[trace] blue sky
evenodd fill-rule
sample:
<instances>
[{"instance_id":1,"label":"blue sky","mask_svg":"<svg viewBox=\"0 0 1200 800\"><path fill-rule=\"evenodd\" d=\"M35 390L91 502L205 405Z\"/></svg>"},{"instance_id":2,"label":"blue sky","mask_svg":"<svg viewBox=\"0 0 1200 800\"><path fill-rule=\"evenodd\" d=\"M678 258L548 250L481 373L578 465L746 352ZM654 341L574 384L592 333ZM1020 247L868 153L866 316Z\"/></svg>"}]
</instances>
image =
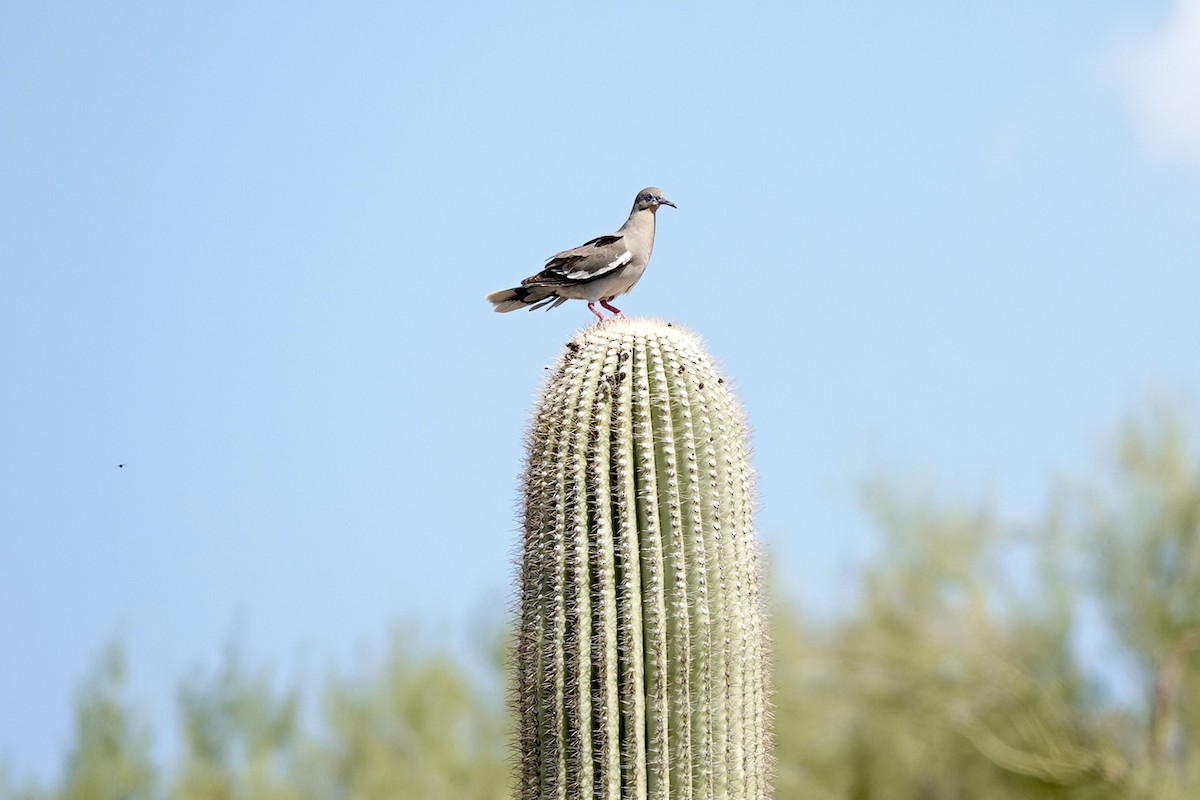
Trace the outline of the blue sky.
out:
<instances>
[{"instance_id":1,"label":"blue sky","mask_svg":"<svg viewBox=\"0 0 1200 800\"><path fill-rule=\"evenodd\" d=\"M1194 413L1200 394L1200 2L793 4L636 3L581 9L561 4L209 3L205 5L5 2L0 22L0 644L0 761L17 778L56 775L71 739L71 701L102 645L118 637L127 647L135 699L168 743L175 683L238 639L250 661L309 684L381 651L390 626L409 624L455 647L505 618L523 431L544 367L591 316L580 302L546 313L493 315L482 296L536 271L548 255L619 226L639 187L658 184L679 207L662 211L651 269L621 307L691 326L733 379L754 427L763 532L784 589L818 608L835 608L871 535L858 490L865 477L924 475L947 492L994 499L1012 514L1034 514L1056 475L1095 473L1115 424L1159 393Z\"/></svg>"}]
</instances>

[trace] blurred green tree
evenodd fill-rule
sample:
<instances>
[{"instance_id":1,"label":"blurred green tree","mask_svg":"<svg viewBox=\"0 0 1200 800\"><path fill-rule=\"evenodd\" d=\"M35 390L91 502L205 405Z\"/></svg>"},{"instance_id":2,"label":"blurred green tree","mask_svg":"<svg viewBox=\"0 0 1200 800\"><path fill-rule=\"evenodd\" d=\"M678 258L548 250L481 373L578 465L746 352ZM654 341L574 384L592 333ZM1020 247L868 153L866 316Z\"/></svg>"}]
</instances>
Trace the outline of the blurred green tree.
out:
<instances>
[{"instance_id":1,"label":"blurred green tree","mask_svg":"<svg viewBox=\"0 0 1200 800\"><path fill-rule=\"evenodd\" d=\"M777 616L777 705L779 760L778 797L901 798L1026 797L1095 798L1124 797L1127 766L1088 702L1085 679L1069 650L1070 601L1061 576L1046 568L1032 569L1038 554L1025 533L1011 530L988 512L946 509L902 498L893 490L876 485L868 495L883 536L879 553L863 570L861 598L853 611L823 627L808 626L792 611Z\"/></svg>"},{"instance_id":2,"label":"blurred green tree","mask_svg":"<svg viewBox=\"0 0 1200 800\"><path fill-rule=\"evenodd\" d=\"M1091 553L1090 572L1094 579L1093 588L1120 643L1141 667L1144 684L1144 742L1130 744L1144 763L1139 775L1141 789L1148 797L1200 797L1200 461L1190 444L1179 412L1164 405L1152 419L1127 423L1119 439L1116 474L1111 486L1089 492L1081 527L1081 546Z\"/></svg>"},{"instance_id":3,"label":"blurred green tree","mask_svg":"<svg viewBox=\"0 0 1200 800\"><path fill-rule=\"evenodd\" d=\"M930 501L920 492L879 482L865 494L880 529L879 547L847 594L855 599L833 618L810 621L796 602L780 602L775 615L777 799L960 800L979 798L1186 800L1200 796L1200 464L1178 415L1167 411L1124 427L1111 481L1058 495L1043 518L1027 524L1006 520L986 503L958 506ZM179 765L155 765L150 758L151 732L126 696L125 663L119 643L105 649L77 697L75 735L59 786L14 786L0 769L2 800L257 800L498 800L512 796L503 687L507 646L489 637L482 666L414 645L413 637L395 633L379 663L359 674L326 679L306 716L298 689L277 690L266 671L247 672L235 647L212 675L198 673L182 683L177 697L184 752ZM1103 665L1081 663L1074 646L1080 608L1102 607L1118 652L1141 665L1133 702L1118 702L1098 691Z\"/></svg>"},{"instance_id":4,"label":"blurred green tree","mask_svg":"<svg viewBox=\"0 0 1200 800\"><path fill-rule=\"evenodd\" d=\"M102 652L93 673L83 685L75 708L75 742L68 758L61 796L74 800L151 800L155 795L155 770L150 758L151 737L148 726L129 707L125 697L126 667L122 647L112 643Z\"/></svg>"},{"instance_id":5,"label":"blurred green tree","mask_svg":"<svg viewBox=\"0 0 1200 800\"><path fill-rule=\"evenodd\" d=\"M500 800L511 795L511 771L508 760L505 710L501 693L488 691L460 665L445 655L416 658L407 637L394 635L382 669L366 679L334 679L325 692L324 706L329 729L322 767L320 796L340 800L391 800L395 798L423 798L427 800Z\"/></svg>"},{"instance_id":6,"label":"blurred green tree","mask_svg":"<svg viewBox=\"0 0 1200 800\"><path fill-rule=\"evenodd\" d=\"M176 781L168 796L175 800L300 800L307 796L296 784L293 774L297 763L297 736L296 723L298 696L295 689L276 694L266 671L253 676L246 675L237 645L229 645L221 668L211 678L199 673L181 683L177 697L186 753Z\"/></svg>"}]
</instances>

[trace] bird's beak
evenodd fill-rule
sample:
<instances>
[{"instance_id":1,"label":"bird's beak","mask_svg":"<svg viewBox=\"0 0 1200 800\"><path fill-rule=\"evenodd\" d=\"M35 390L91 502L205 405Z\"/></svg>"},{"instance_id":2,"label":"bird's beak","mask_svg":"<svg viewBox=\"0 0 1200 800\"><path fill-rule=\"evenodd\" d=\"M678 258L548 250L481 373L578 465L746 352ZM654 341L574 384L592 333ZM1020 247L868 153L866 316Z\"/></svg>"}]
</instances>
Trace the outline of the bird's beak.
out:
<instances>
[{"instance_id":1,"label":"bird's beak","mask_svg":"<svg viewBox=\"0 0 1200 800\"><path fill-rule=\"evenodd\" d=\"M667 205L676 208L678 207L674 203L670 201L665 198L660 197L658 200L658 205Z\"/></svg>"}]
</instances>

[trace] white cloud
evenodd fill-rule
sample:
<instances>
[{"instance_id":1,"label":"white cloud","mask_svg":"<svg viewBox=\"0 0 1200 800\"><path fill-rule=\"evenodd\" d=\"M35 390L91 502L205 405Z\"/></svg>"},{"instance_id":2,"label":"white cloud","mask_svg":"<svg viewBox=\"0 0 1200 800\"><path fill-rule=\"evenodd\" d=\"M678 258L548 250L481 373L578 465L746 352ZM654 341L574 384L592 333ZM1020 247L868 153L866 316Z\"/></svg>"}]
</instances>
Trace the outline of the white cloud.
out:
<instances>
[{"instance_id":1,"label":"white cloud","mask_svg":"<svg viewBox=\"0 0 1200 800\"><path fill-rule=\"evenodd\" d=\"M1161 28L1147 35L1130 37L1115 50L1114 57L1118 79L1133 113L1139 132L1153 155L1168 160L1178 160L1200 170L1200 0L1176 0L1169 17Z\"/></svg>"}]
</instances>

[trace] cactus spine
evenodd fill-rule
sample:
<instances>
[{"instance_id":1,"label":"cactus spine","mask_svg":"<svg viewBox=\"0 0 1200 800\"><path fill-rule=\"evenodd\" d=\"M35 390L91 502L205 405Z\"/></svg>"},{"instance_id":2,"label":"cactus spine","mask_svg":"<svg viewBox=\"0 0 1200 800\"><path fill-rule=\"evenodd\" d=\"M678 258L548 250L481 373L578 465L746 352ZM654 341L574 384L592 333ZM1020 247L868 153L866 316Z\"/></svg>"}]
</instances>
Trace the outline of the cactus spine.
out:
<instances>
[{"instance_id":1,"label":"cactus spine","mask_svg":"<svg viewBox=\"0 0 1200 800\"><path fill-rule=\"evenodd\" d=\"M624 800L631 798L765 798L768 794L767 656L760 583L752 525L752 492L746 424L737 403L694 336L660 321L614 319L580 333L567 347L546 387L528 437L516 663L519 762L518 795L523 800L542 798Z\"/></svg>"}]
</instances>

